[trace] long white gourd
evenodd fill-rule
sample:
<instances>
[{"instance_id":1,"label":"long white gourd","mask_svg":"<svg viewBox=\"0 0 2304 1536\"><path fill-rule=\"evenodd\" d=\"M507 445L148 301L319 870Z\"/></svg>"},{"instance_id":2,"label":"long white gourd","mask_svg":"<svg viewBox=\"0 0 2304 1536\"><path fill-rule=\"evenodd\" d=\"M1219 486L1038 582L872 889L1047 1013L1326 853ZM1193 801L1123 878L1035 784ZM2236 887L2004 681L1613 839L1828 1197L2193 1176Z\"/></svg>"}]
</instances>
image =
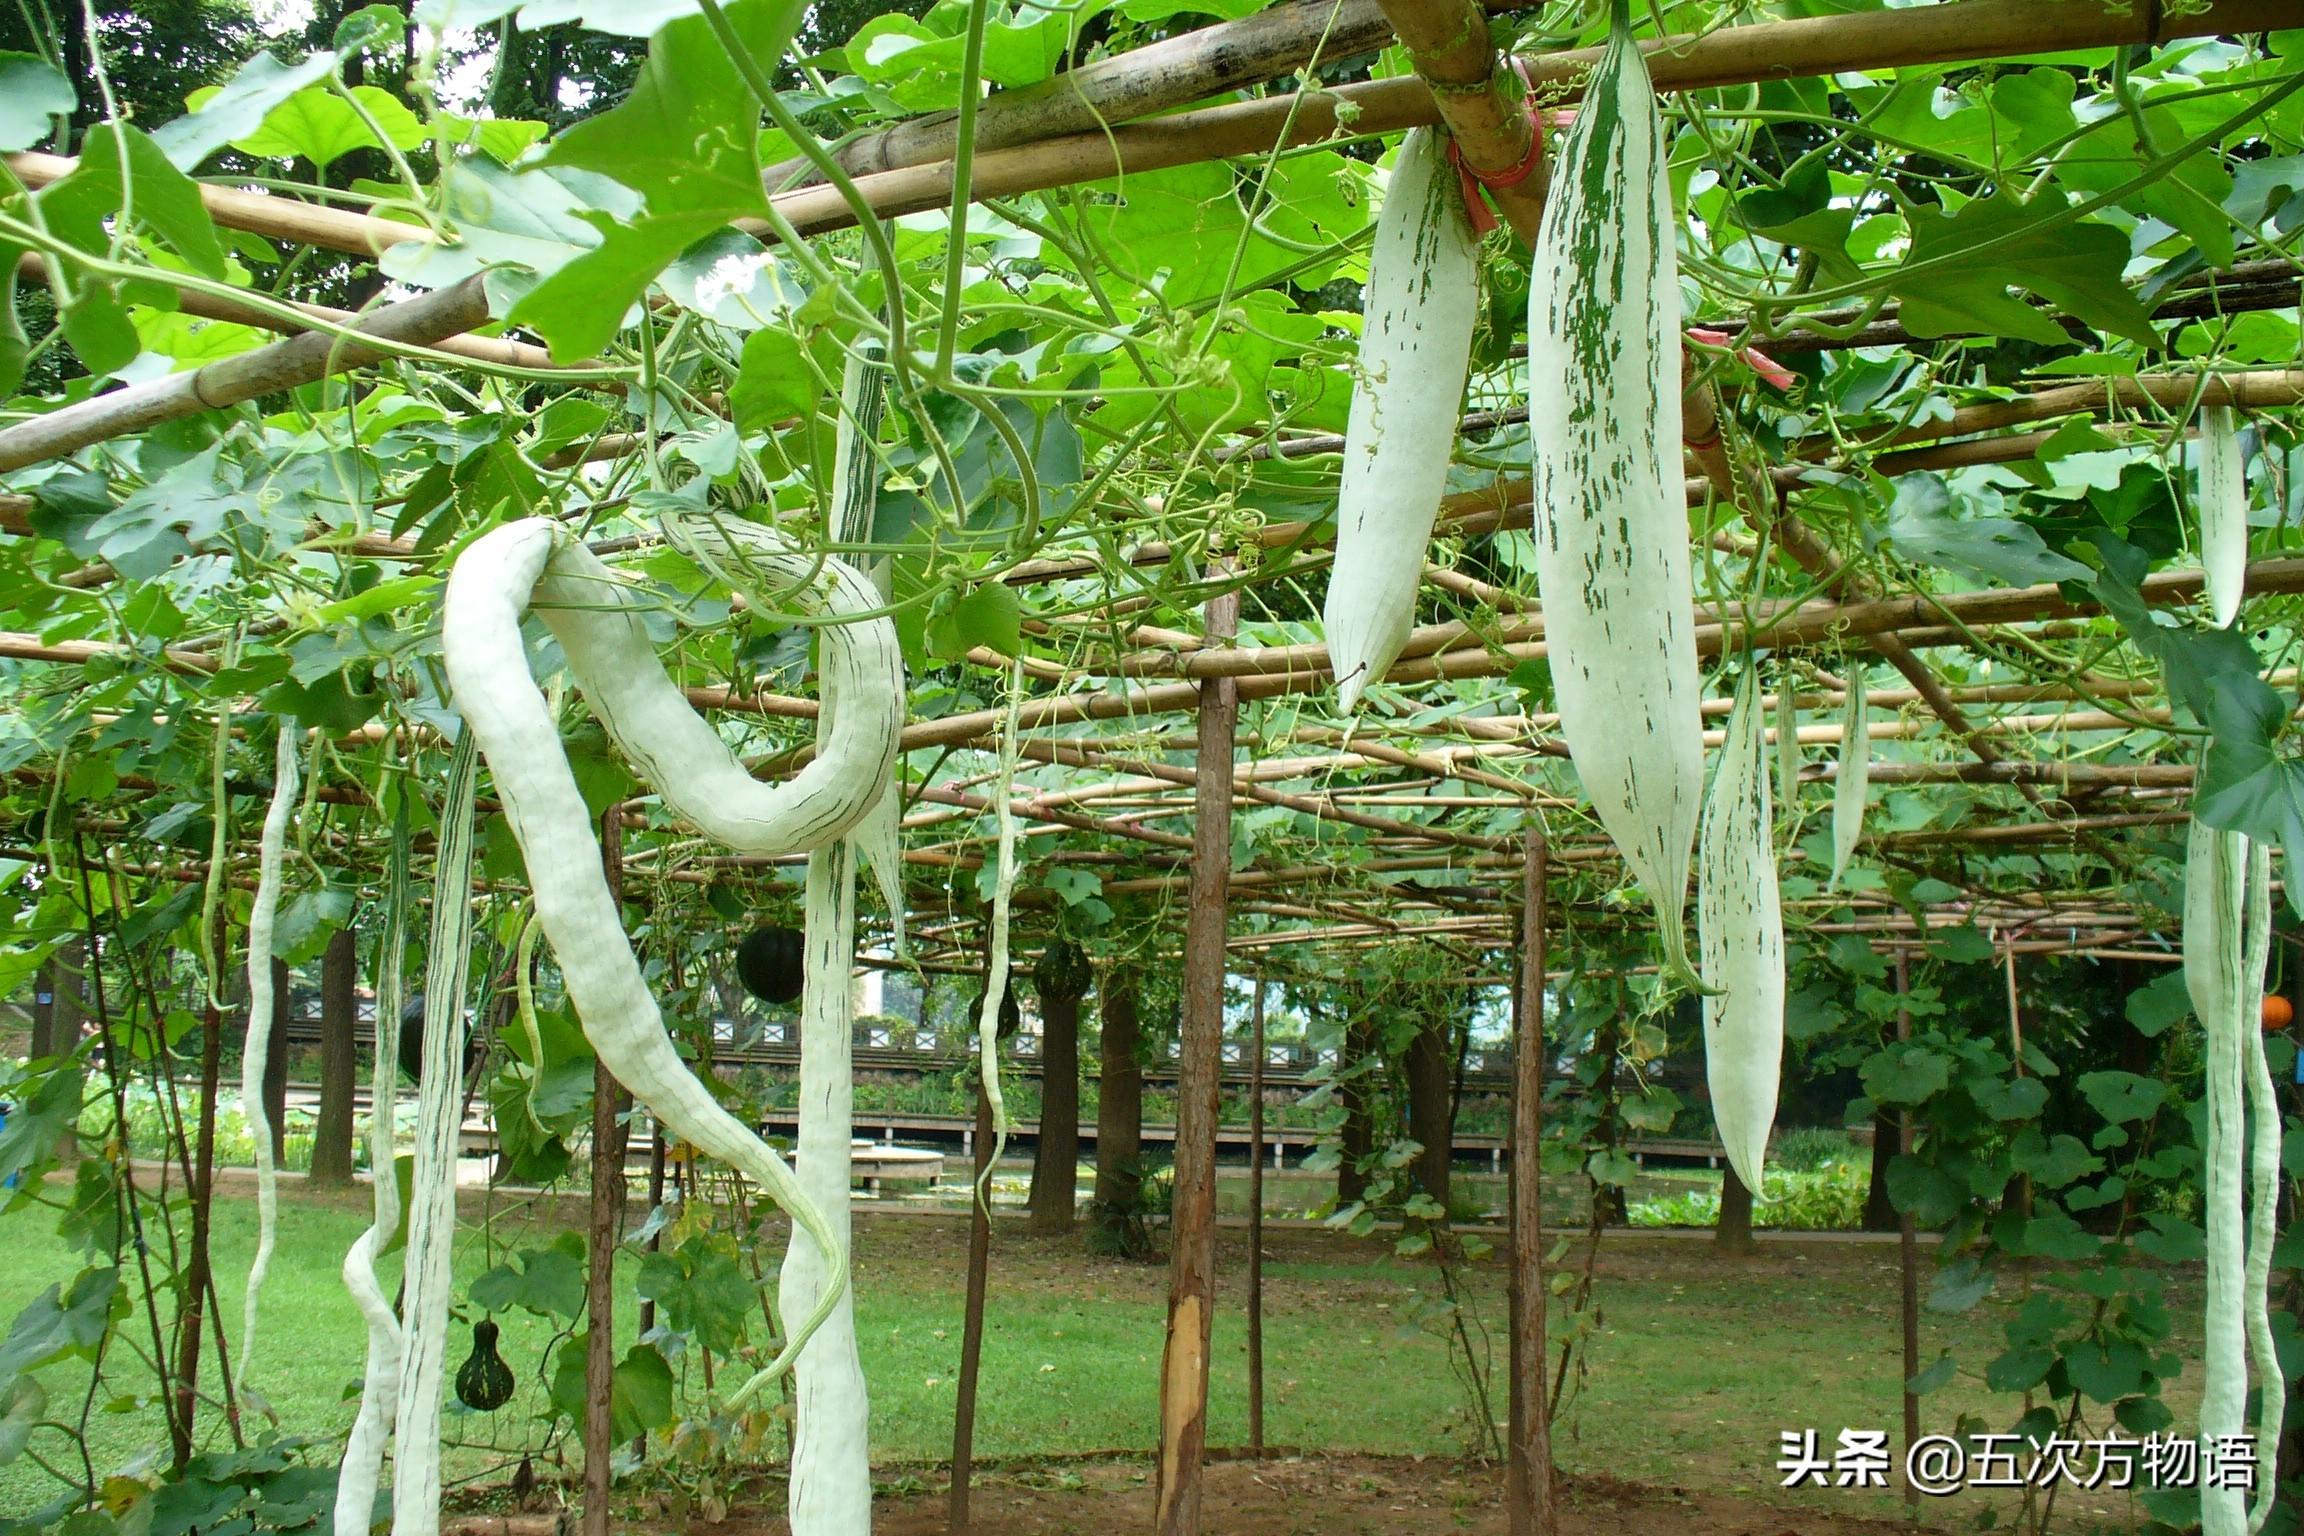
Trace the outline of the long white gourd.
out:
<instances>
[{"instance_id":1,"label":"long white gourd","mask_svg":"<svg viewBox=\"0 0 2304 1536\"><path fill-rule=\"evenodd\" d=\"M795 1223L779 1278L779 1310L786 1319L829 1308L793 1366L796 1409L787 1500L789 1527L802 1536L866 1536L870 1528L869 1401L856 1335L849 1273L853 1095L852 1050L856 846L852 839L838 839L810 853L806 870L804 986L800 1022L801 1052L795 1173L801 1193L823 1215L819 1228Z\"/></svg>"},{"instance_id":2,"label":"long white gourd","mask_svg":"<svg viewBox=\"0 0 2304 1536\"><path fill-rule=\"evenodd\" d=\"M2282 1117L2265 1050L2265 1031L2257 1026L2263 1008L2263 981L2269 962L2272 894L2269 845L2250 840L2245 891L2246 925L2242 954L2241 1067L2249 1125L2247 1162L2249 1211L2241 1295L2250 1358L2258 1387L2258 1420L2255 1431L2258 1486L2248 1514L2247 1529L2252 1536L2264 1528L2271 1512L2276 1479L2261 1469L2276 1469L2288 1390L2271 1324L2269 1280L2272 1254L2279 1238L2277 1212L2281 1175Z\"/></svg>"},{"instance_id":3,"label":"long white gourd","mask_svg":"<svg viewBox=\"0 0 2304 1536\"><path fill-rule=\"evenodd\" d=\"M2231 407L2212 404L2201 409L2198 521L2205 594L2212 622L2220 629L2229 626L2237 614L2244 589L2249 541L2244 460Z\"/></svg>"},{"instance_id":4,"label":"long white gourd","mask_svg":"<svg viewBox=\"0 0 2304 1536\"><path fill-rule=\"evenodd\" d=\"M1739 689L1703 818L1697 879L1700 961L1704 977L1716 991L1701 998L1708 1086L1720 1139L1739 1178L1756 1195L1762 1194L1765 1160L1779 1093L1786 996L1785 947L1757 684L1749 668Z\"/></svg>"},{"instance_id":5,"label":"long white gourd","mask_svg":"<svg viewBox=\"0 0 2304 1536\"><path fill-rule=\"evenodd\" d=\"M1868 792L1870 760L1870 742L1863 666L1859 663L1849 668L1839 756L1835 776L1832 825L1834 858L1828 886L1837 886L1847 869L1861 839Z\"/></svg>"},{"instance_id":6,"label":"long white gourd","mask_svg":"<svg viewBox=\"0 0 2304 1536\"><path fill-rule=\"evenodd\" d=\"M891 779L847 837L810 852L806 868L804 984L801 1011L796 1177L839 1245L828 1253L809 1231L794 1224L780 1276L779 1305L784 1316L806 1315L822 1300L831 1275L846 1272L851 1248L850 1198L853 1120L853 976L857 857L871 861L901 949L904 927L898 791ZM842 1283L825 1320L793 1367L796 1414L788 1489L790 1527L816 1536L864 1536L870 1529L869 1398L856 1338L852 1284ZM851 356L844 380L828 528L836 543L869 542L878 475L872 447L883 399L878 372ZM818 720L819 741L836 731L843 700L827 691ZM883 601L890 590L884 574L869 579Z\"/></svg>"},{"instance_id":7,"label":"long white gourd","mask_svg":"<svg viewBox=\"0 0 2304 1536\"><path fill-rule=\"evenodd\" d=\"M1426 551L1445 486L1461 406L1479 297L1477 244L1439 131L1417 127L1404 135L1373 236L1354 391L1348 413L1338 507L1336 551L1324 605L1324 628L1342 709L1349 712L1397 658L1411 631Z\"/></svg>"},{"instance_id":8,"label":"long white gourd","mask_svg":"<svg viewBox=\"0 0 2304 1536\"><path fill-rule=\"evenodd\" d=\"M1788 672L1779 677L1775 701L1775 738L1778 778L1776 800L1787 815L1793 814L1797 808L1799 776L1803 764L1798 735L1798 712L1795 680Z\"/></svg>"},{"instance_id":9,"label":"long white gourd","mask_svg":"<svg viewBox=\"0 0 2304 1536\"><path fill-rule=\"evenodd\" d=\"M393 1492L392 1536L438 1536L441 1487L439 1460L447 1323L454 1300L455 1179L463 1113L464 1016L471 932L470 889L477 754L469 728L456 743L440 818L425 975L422 1072L403 1279L403 1349L394 1417L397 1429Z\"/></svg>"},{"instance_id":10,"label":"long white gourd","mask_svg":"<svg viewBox=\"0 0 2304 1536\"><path fill-rule=\"evenodd\" d=\"M1681 464L1680 306L1664 132L1650 79L1620 0L1609 39L1557 163L1532 262L1528 359L1536 556L1548 647L1564 739L1594 811L1656 909L1668 970L1691 982L1683 925L1689 862L1703 797L1701 693L1694 636L1689 530Z\"/></svg>"},{"instance_id":11,"label":"long white gourd","mask_svg":"<svg viewBox=\"0 0 2304 1536\"><path fill-rule=\"evenodd\" d=\"M2243 915L2246 904L2246 840L2241 834L2213 829L2195 819L2190 826L2185 885L2183 967L2188 993L2203 1030L2205 1123L2203 1215L2206 1238L2205 1320L2199 1434L2208 1443L2245 1432L2246 1332L2241 1313L2245 1251L2241 1183L2245 1164L2240 1033L2251 1024L2243 1017ZM2203 1487L2201 1497L2202 1536L2245 1536L2247 1520L2245 1493L2235 1487Z\"/></svg>"},{"instance_id":12,"label":"long white gourd","mask_svg":"<svg viewBox=\"0 0 2304 1536\"><path fill-rule=\"evenodd\" d=\"M248 1373L255 1350L260 1299L275 1245L278 1218L277 1173L273 1155L271 1122L264 1090L270 1052L275 997L272 948L280 902L283 857L288 823L297 803L300 767L295 728L285 717L278 722L274 787L260 835L258 880L248 925L249 1016L242 1063L243 1112L253 1140L258 1196L259 1233L243 1299L243 1329L234 1371L243 1397L249 1394Z\"/></svg>"},{"instance_id":13,"label":"long white gourd","mask_svg":"<svg viewBox=\"0 0 2304 1536\"><path fill-rule=\"evenodd\" d=\"M387 868L385 921L379 942L369 1136L369 1162L373 1220L350 1247L343 1264L343 1280L367 1328L368 1342L360 1405L340 1463L333 1523L334 1536L369 1536L383 1458L396 1414L402 1351L402 1326L376 1274L377 1257L398 1228L399 1200L395 1163L400 1015L405 993L403 968L408 907L409 828L404 805L397 819Z\"/></svg>"},{"instance_id":14,"label":"long white gourd","mask_svg":"<svg viewBox=\"0 0 2304 1536\"><path fill-rule=\"evenodd\" d=\"M881 473L875 438L884 413L885 389L883 374L859 355L850 355L844 373L841 410L836 429L829 526L835 544L871 543ZM894 950L899 957L907 953L907 920L901 833L902 787L892 775L881 795L850 834L851 842L872 872L892 927ZM884 556L862 565L863 572L884 605L893 596L890 563Z\"/></svg>"},{"instance_id":15,"label":"long white gourd","mask_svg":"<svg viewBox=\"0 0 2304 1536\"><path fill-rule=\"evenodd\" d=\"M830 1254L843 1247L782 1158L695 1078L667 1034L602 876L589 813L558 740L556 721L528 669L519 623L531 605L560 641L571 673L608 732L671 807L719 841L749 852L811 851L843 837L881 793L902 720L902 668L892 625L883 620L826 627L819 667L824 690L848 689L814 760L793 779L769 786L752 778L666 675L628 591L554 518L532 518L498 527L468 546L450 574L443 606L443 646L453 697L488 762L499 799L527 862L538 914L585 1032L608 1071L675 1135L750 1177ZM702 519L687 529L683 547L749 559L800 584L820 573L826 588L812 597L837 611L871 610L877 601L860 575L836 561L813 562L762 529L743 534ZM739 1391L739 1405L790 1364L836 1305L847 1278L840 1263L815 1309L791 1324L783 1352Z\"/></svg>"}]
</instances>

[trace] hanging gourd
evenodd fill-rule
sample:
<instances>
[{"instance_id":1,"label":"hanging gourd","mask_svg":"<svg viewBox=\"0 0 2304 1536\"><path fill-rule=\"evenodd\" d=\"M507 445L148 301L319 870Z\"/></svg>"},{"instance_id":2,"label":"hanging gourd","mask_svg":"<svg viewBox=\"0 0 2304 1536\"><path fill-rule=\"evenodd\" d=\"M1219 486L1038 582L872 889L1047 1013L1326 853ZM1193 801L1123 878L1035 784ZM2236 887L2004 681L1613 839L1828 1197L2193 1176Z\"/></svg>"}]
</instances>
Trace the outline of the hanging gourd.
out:
<instances>
[{"instance_id":1,"label":"hanging gourd","mask_svg":"<svg viewBox=\"0 0 2304 1536\"><path fill-rule=\"evenodd\" d=\"M779 926L765 926L754 929L740 942L735 961L740 984L758 1000L782 1007L798 1001L804 992L804 936L797 930Z\"/></svg>"},{"instance_id":2,"label":"hanging gourd","mask_svg":"<svg viewBox=\"0 0 2304 1536\"><path fill-rule=\"evenodd\" d=\"M1440 132L1419 127L1406 133L1394 164L1373 238L1354 390L1348 413L1338 505L1336 553L1324 605L1324 628L1342 709L1349 712L1393 664L1411 633L1427 547L1445 489L1479 305L1478 246Z\"/></svg>"},{"instance_id":3,"label":"hanging gourd","mask_svg":"<svg viewBox=\"0 0 2304 1536\"><path fill-rule=\"evenodd\" d=\"M514 1375L497 1350L499 1327L491 1320L483 1319L474 1324L471 1352L454 1379L457 1400L474 1411L492 1412L503 1407L513 1396L516 1385Z\"/></svg>"},{"instance_id":4,"label":"hanging gourd","mask_svg":"<svg viewBox=\"0 0 2304 1536\"><path fill-rule=\"evenodd\" d=\"M1536 565L1563 736L1587 798L1656 912L1667 971L1693 984L1683 928L1689 869L1704 792L1701 691L1695 642L1689 524L1681 465L1680 304L1664 126L1624 0L1615 0L1610 37L1563 147L1534 250L1530 292L1528 377Z\"/></svg>"}]
</instances>

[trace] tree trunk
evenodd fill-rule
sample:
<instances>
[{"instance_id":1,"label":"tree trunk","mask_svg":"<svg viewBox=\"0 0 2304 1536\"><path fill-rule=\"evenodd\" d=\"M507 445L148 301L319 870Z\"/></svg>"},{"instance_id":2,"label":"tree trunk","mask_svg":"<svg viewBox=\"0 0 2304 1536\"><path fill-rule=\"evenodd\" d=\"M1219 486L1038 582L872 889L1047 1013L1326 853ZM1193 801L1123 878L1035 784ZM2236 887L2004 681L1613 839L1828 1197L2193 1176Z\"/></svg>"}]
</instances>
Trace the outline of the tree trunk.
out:
<instances>
[{"instance_id":1,"label":"tree trunk","mask_svg":"<svg viewBox=\"0 0 2304 1536\"><path fill-rule=\"evenodd\" d=\"M320 1097L309 1176L312 1183L348 1183L353 1175L354 1102L357 1076L357 1054L355 1046L357 949L354 933L348 927L333 934L322 959L321 996Z\"/></svg>"},{"instance_id":2,"label":"tree trunk","mask_svg":"<svg viewBox=\"0 0 2304 1536\"><path fill-rule=\"evenodd\" d=\"M78 1047L84 1018L85 941L76 937L59 946L42 968L35 994L30 1045L31 1058L62 1057Z\"/></svg>"},{"instance_id":3,"label":"tree trunk","mask_svg":"<svg viewBox=\"0 0 2304 1536\"><path fill-rule=\"evenodd\" d=\"M1732 1165L1723 1160L1721 1201L1715 1239L1717 1248L1732 1253L1752 1252L1755 1246L1752 1227L1753 1194L1742 1182Z\"/></svg>"},{"instance_id":4,"label":"tree trunk","mask_svg":"<svg viewBox=\"0 0 2304 1536\"><path fill-rule=\"evenodd\" d=\"M1377 1049L1373 1020L1366 1007L1360 1007L1346 1028L1341 1069L1348 1074L1339 1089L1346 1114L1340 1132L1340 1159L1337 1169L1337 1208L1342 1209L1364 1199L1370 1180L1365 1166L1374 1149L1373 1101L1376 1072L1366 1065Z\"/></svg>"},{"instance_id":5,"label":"tree trunk","mask_svg":"<svg viewBox=\"0 0 2304 1536\"><path fill-rule=\"evenodd\" d=\"M269 1040L261 1091L269 1124L272 1159L275 1167L284 1166L286 1095L288 1080L289 1024L292 1008L290 970L284 962L276 958L271 961L273 997L269 1027Z\"/></svg>"},{"instance_id":6,"label":"tree trunk","mask_svg":"<svg viewBox=\"0 0 2304 1536\"><path fill-rule=\"evenodd\" d=\"M1080 993L1044 988L1039 996L1042 1019L1042 1108L1028 1203L1031 1231L1044 1234L1068 1233L1074 1226L1079 1145L1079 1021L1083 998Z\"/></svg>"},{"instance_id":7,"label":"tree trunk","mask_svg":"<svg viewBox=\"0 0 2304 1536\"><path fill-rule=\"evenodd\" d=\"M1183 986L1178 1071L1169 1301L1160 1393L1160 1451L1156 1469L1154 1527L1159 1536L1197 1536L1202 1528L1202 1481L1206 1445L1211 1330L1215 1285L1215 1161L1220 1106L1237 691L1234 679L1218 678L1202 683L1197 727L1194 823L1183 959ZM1208 600L1202 631L1211 644L1230 639L1236 627L1240 599L1235 591ZM1210 560L1212 576L1225 570L1222 560Z\"/></svg>"},{"instance_id":8,"label":"tree trunk","mask_svg":"<svg viewBox=\"0 0 2304 1536\"><path fill-rule=\"evenodd\" d=\"M1136 977L1132 972L1116 967L1105 976L1100 996L1099 1082L1094 1210L1096 1234L1107 1251L1133 1252L1141 1185L1142 1071L1138 1056L1141 1028Z\"/></svg>"},{"instance_id":9,"label":"tree trunk","mask_svg":"<svg viewBox=\"0 0 2304 1536\"><path fill-rule=\"evenodd\" d=\"M1421 1146L1413 1169L1419 1188L1445 1211L1449 1203L1453 1124L1453 1097L1450 1084L1451 1032L1443 1020L1429 1020L1416 1032L1404 1054L1409 1134Z\"/></svg>"},{"instance_id":10,"label":"tree trunk","mask_svg":"<svg viewBox=\"0 0 2304 1536\"><path fill-rule=\"evenodd\" d=\"M1876 1111L1874 1117L1869 1182L1863 1218L1863 1229L1872 1232L1892 1232L1898 1230L1898 1216L1889 1194L1888 1171L1897 1151L1897 1128L1894 1118L1887 1111Z\"/></svg>"}]
</instances>

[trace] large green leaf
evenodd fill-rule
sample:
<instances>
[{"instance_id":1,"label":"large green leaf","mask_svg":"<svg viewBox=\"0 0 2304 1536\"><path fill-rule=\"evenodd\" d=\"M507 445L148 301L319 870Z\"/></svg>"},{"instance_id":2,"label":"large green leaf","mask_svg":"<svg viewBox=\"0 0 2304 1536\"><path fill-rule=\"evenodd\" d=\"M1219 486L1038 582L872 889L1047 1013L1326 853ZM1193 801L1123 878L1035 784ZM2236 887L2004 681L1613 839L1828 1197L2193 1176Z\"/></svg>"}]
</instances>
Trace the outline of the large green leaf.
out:
<instances>
[{"instance_id":1,"label":"large green leaf","mask_svg":"<svg viewBox=\"0 0 2304 1536\"><path fill-rule=\"evenodd\" d=\"M273 108L301 90L327 78L335 67L336 55L323 50L289 65L268 52L258 52L224 86L200 93L198 108L158 128L153 136L171 163L187 173L236 139L259 131Z\"/></svg>"},{"instance_id":2,"label":"large green leaf","mask_svg":"<svg viewBox=\"0 0 2304 1536\"><path fill-rule=\"evenodd\" d=\"M26 53L0 51L0 152L13 153L28 149L51 135L54 117L72 114L77 104L73 87L65 77L40 57Z\"/></svg>"},{"instance_id":3,"label":"large green leaf","mask_svg":"<svg viewBox=\"0 0 2304 1536\"><path fill-rule=\"evenodd\" d=\"M1902 300L1902 321L1916 337L1968 334L2006 335L2052 344L2068 343L2070 335L2044 311L2010 296L2011 288L2031 293L2098 329L2149 344L2154 338L2149 313L2123 281L2130 243L2123 232L2093 220L2046 223L2064 204L2042 197L2028 202L2012 190L2002 190L1949 213L1939 204L1907 205L1912 247L1908 262L1888 279L1888 290Z\"/></svg>"},{"instance_id":4,"label":"large green leaf","mask_svg":"<svg viewBox=\"0 0 2304 1536\"><path fill-rule=\"evenodd\" d=\"M1868 548L1887 543L1908 559L2015 586L2089 578L2090 568L2050 551L2035 528L2014 519L1986 512L1972 513L1941 475L1918 471L1893 480L1893 497L1880 522L1867 532Z\"/></svg>"}]
</instances>

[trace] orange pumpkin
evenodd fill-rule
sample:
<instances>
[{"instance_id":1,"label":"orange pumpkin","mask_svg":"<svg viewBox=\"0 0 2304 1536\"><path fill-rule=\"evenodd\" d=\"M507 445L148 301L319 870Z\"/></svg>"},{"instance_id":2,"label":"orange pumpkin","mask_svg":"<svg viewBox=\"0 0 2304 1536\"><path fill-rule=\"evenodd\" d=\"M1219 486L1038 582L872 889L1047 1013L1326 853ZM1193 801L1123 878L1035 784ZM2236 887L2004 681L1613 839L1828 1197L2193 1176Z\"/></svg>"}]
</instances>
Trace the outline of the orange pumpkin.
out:
<instances>
[{"instance_id":1,"label":"orange pumpkin","mask_svg":"<svg viewBox=\"0 0 2304 1536\"><path fill-rule=\"evenodd\" d=\"M2262 1023L2265 1030L2275 1032L2288 1028L2294 1017L2293 1006L2288 998L2278 993L2266 993L2262 1001Z\"/></svg>"}]
</instances>

